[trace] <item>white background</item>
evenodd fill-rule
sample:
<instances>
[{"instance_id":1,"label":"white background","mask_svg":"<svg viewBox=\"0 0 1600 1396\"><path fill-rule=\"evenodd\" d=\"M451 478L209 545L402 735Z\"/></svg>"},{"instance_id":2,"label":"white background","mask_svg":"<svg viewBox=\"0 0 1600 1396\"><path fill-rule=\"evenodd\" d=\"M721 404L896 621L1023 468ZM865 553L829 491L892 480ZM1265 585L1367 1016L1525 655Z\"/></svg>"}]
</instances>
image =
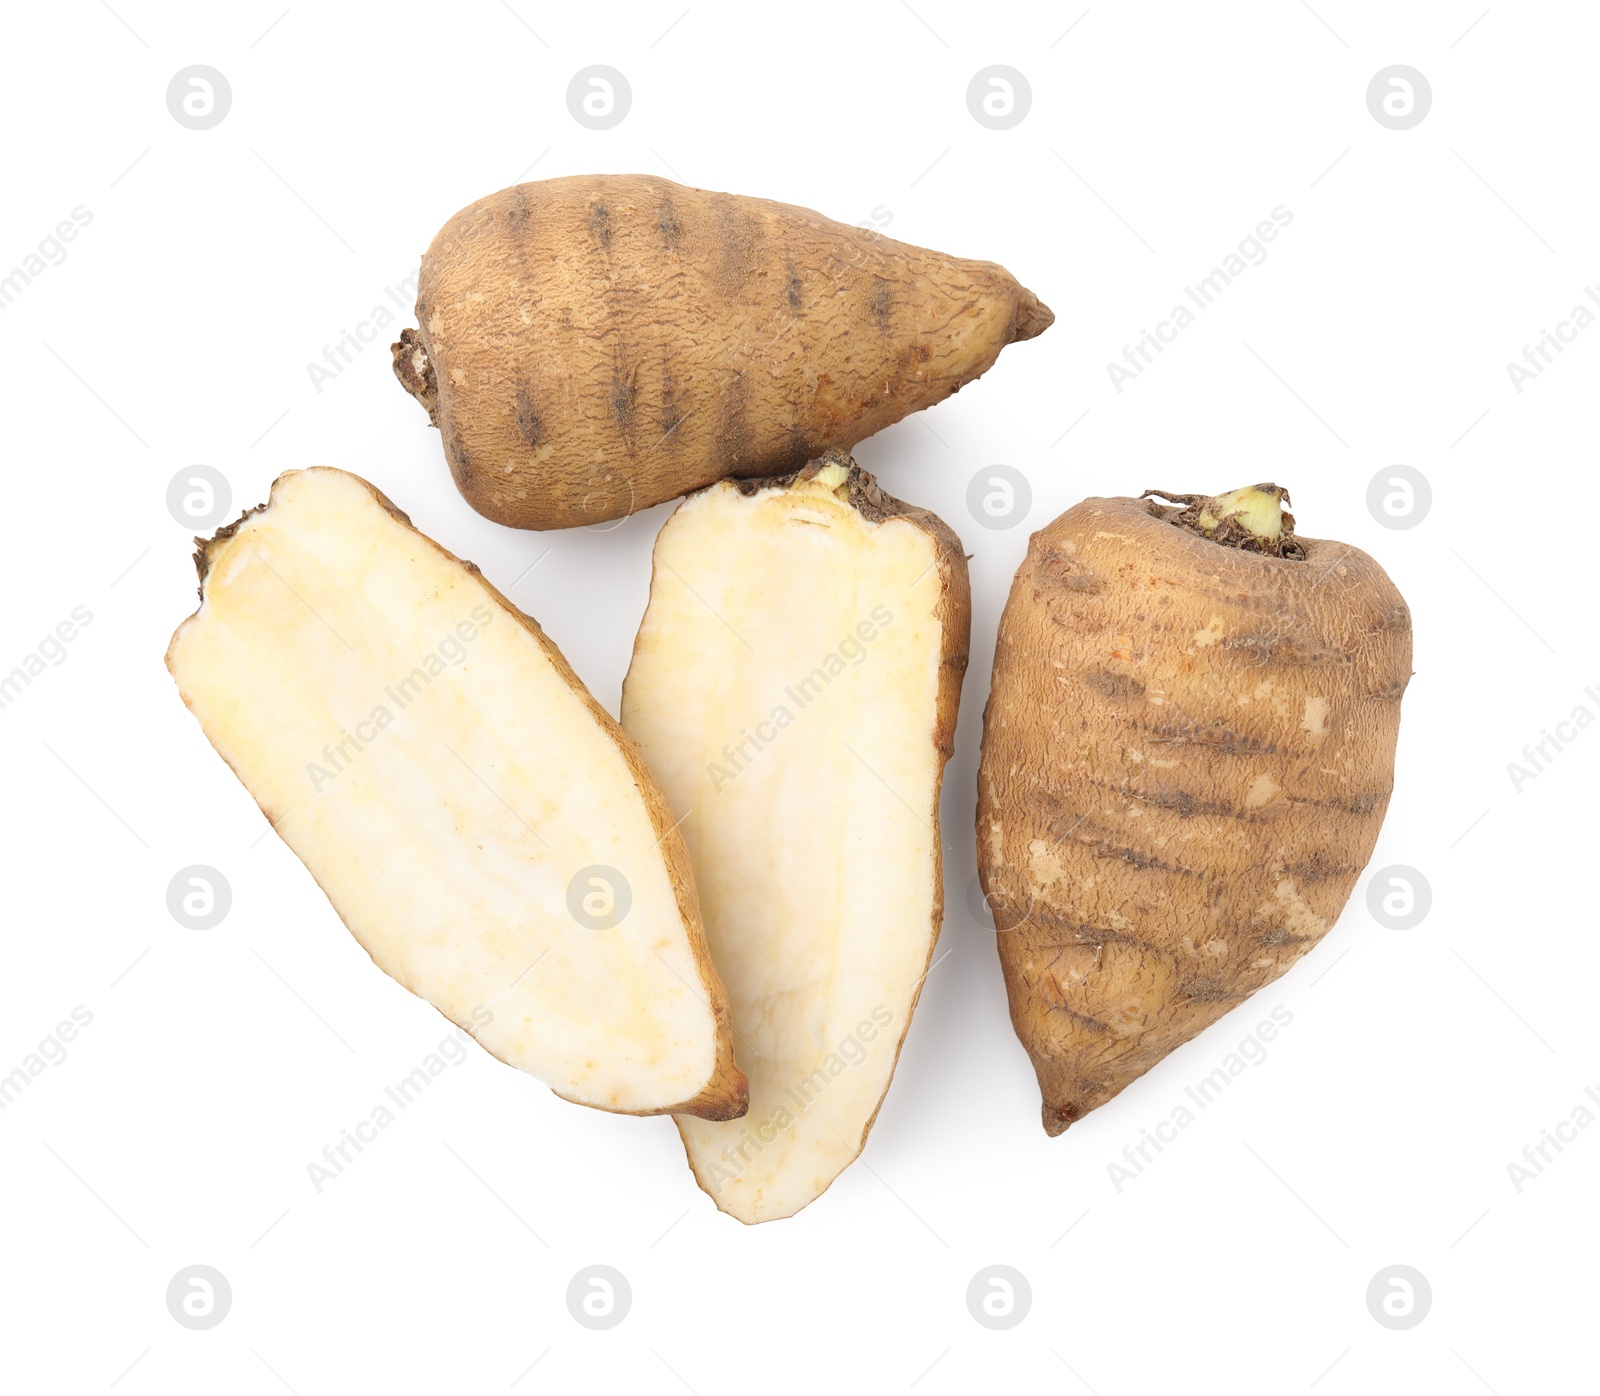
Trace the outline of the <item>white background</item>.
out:
<instances>
[{"instance_id":1,"label":"white background","mask_svg":"<svg viewBox=\"0 0 1600 1396\"><path fill-rule=\"evenodd\" d=\"M1599 327L1518 394L1505 367L1597 285L1595 14L1580 4L1376 3L1036 6L877 3L558 5L171 5L81 2L8 11L2 272L82 204L94 220L0 315L6 410L4 671L81 604L94 620L1 717L5 878L0 1074L83 1004L94 1023L0 1115L5 1210L0 1381L17 1392L676 1391L962 1391L1035 1379L1063 1392L1550 1391L1590 1382L1600 1128L1585 1129L1519 1194L1506 1166L1600 1085L1593 880L1595 729L1517 793L1505 767L1600 682L1587 529ZM1057 324L953 399L858 448L890 492L940 512L972 552L973 652L944 806L950 915L896 1079L862 1160L798 1219L745 1229L694 1187L671 1123L583 1111L475 1051L319 1195L305 1168L448 1032L444 1020L375 970L184 712L161 656L195 599L188 537L165 507L168 479L195 462L221 469L242 509L284 469L324 462L361 473L536 616L614 712L665 505L609 531L524 534L483 521L458 498L425 415L394 383L382 340L318 393L305 366L377 307L456 208L520 178L637 170L815 207L848 223L890 211L889 236L1003 263L1056 310ZM965 912L980 721L997 617L1030 532L1085 495L1220 489L1266 477L1291 486L1302 530L1375 553L1413 606L1417 644L1393 802L1372 866L1408 864L1432 883L1432 912L1411 931L1385 930L1367 911L1364 880L1335 930L1298 968L1056 1141L1042 1134L1033 1074L1010 1029L992 939ZM1293 224L1139 380L1116 393L1105 368L1280 203ZM1106 1169L1279 1004L1294 1021L1229 1091L1119 1193ZM634 1307L620 1328L587 1332L566 1311L568 1279L598 1261L630 1278ZM168 879L195 862L224 871L235 901L215 931L184 930L166 912ZM191 1333L167 1314L167 1281L195 1262L229 1277L233 1308L220 1327ZM1023 471L1034 493L1025 526L990 531L966 511L968 480L998 462ZM584 130L566 110L569 77L596 62L626 74L634 103L614 130ZM1385 130L1366 109L1368 79L1397 62L1428 76L1434 105L1414 130ZM185 130L166 110L168 79L195 62L227 75L233 107L213 130ZM1017 67L1033 88L1027 119L996 133L968 114L967 81L991 62ZM1368 480L1398 462L1427 476L1435 502L1419 527L1395 532L1367 512ZM1032 1312L1004 1333L968 1316L967 1282L991 1262L1029 1277ZM1429 1277L1432 1311L1405 1333L1369 1316L1368 1281L1397 1262Z\"/></svg>"}]
</instances>

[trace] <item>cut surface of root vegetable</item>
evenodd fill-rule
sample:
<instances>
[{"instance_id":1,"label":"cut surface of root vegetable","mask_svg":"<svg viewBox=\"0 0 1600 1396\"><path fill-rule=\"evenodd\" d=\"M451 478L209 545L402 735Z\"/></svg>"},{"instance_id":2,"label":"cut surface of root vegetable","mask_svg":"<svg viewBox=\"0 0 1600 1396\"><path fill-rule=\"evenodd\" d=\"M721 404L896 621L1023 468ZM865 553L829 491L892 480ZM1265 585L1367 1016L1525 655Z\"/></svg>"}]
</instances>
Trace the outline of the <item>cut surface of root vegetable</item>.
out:
<instances>
[{"instance_id":1,"label":"cut surface of root vegetable","mask_svg":"<svg viewBox=\"0 0 1600 1396\"><path fill-rule=\"evenodd\" d=\"M717 484L686 500L668 520L656 542L650 598L623 691L622 717L684 824L714 959L729 993L738 1057L751 1082L748 1117L726 1124L678 1118L696 1180L722 1210L747 1223L788 1217L817 1197L859 1153L887 1089L930 959L943 913L938 792L953 737L970 624L967 573L959 541L938 518L887 497L845 454L831 452L790 478Z\"/></svg>"},{"instance_id":2,"label":"cut surface of root vegetable","mask_svg":"<svg viewBox=\"0 0 1600 1396\"><path fill-rule=\"evenodd\" d=\"M733 1064L727 1006L706 949L687 855L661 794L638 756L540 629L464 563L432 543L367 482L338 470L316 469L281 475L267 503L200 545L201 606L174 634L166 663L205 733L379 967L474 1036L492 1055L537 1077L570 1101L629 1114L684 1112L731 1119L744 1107L744 1079Z\"/></svg>"}]
</instances>

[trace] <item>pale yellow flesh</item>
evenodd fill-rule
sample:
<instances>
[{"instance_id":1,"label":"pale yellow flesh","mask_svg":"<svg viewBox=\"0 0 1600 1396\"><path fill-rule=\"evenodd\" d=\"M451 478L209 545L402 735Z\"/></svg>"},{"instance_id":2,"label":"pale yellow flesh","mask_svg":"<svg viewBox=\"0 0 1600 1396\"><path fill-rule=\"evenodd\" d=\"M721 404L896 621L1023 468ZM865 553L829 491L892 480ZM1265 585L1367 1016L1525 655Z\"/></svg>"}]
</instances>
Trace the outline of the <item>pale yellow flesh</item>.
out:
<instances>
[{"instance_id":1,"label":"pale yellow flesh","mask_svg":"<svg viewBox=\"0 0 1600 1396\"><path fill-rule=\"evenodd\" d=\"M686 832L712 954L731 1001L737 1060L750 1081L749 1114L725 1125L678 1116L691 1167L720 1208L747 1223L789 1216L817 1197L858 1154L890 1078L936 935L937 793L942 763L934 739L943 636L937 611L943 582L929 535L901 519L871 525L832 492L836 470L805 485L745 497L732 485L717 485L680 505L658 538L650 599L623 694L623 723L661 783Z\"/></svg>"},{"instance_id":2,"label":"pale yellow flesh","mask_svg":"<svg viewBox=\"0 0 1600 1396\"><path fill-rule=\"evenodd\" d=\"M213 549L201 608L174 637L168 664L205 731L380 968L474 1034L483 1047L576 1101L618 1111L652 1112L686 1104L708 1084L716 1059L716 1026L649 811L617 743L537 640L475 574L388 513L358 480L335 470L313 470L280 478L270 506ZM631 888L632 908L614 929L590 929L569 912L568 887L575 874L595 864L620 870ZM362 743L331 752L346 732Z\"/></svg>"}]
</instances>

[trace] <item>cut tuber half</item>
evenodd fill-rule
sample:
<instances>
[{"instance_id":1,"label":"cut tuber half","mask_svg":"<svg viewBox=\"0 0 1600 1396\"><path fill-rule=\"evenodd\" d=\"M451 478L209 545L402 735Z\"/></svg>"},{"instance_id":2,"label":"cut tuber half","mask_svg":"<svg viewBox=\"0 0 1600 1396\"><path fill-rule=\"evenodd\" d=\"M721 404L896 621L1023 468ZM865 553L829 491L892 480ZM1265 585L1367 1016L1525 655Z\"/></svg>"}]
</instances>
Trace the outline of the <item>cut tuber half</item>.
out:
<instances>
[{"instance_id":1,"label":"cut tuber half","mask_svg":"<svg viewBox=\"0 0 1600 1396\"><path fill-rule=\"evenodd\" d=\"M371 485L334 469L283 474L264 505L200 545L201 607L174 634L166 662L203 730L378 966L474 1035L488 1051L577 1103L629 1114L680 1112L724 1120L744 1113L745 1081L733 1062L728 1009L705 943L688 856L651 774L546 636L477 572L424 537Z\"/></svg>"},{"instance_id":2,"label":"cut tuber half","mask_svg":"<svg viewBox=\"0 0 1600 1396\"><path fill-rule=\"evenodd\" d=\"M967 568L958 538L936 517L888 497L843 453L832 452L783 479L717 484L682 503L656 542L650 598L623 693L623 720L683 820L713 954L729 993L739 1060L750 1077L750 1111L739 1123L678 1119L693 1172L720 1209L747 1223L788 1217L819 1196L860 1152L887 1089L937 938L943 908L938 795L951 747L970 628Z\"/></svg>"}]
</instances>

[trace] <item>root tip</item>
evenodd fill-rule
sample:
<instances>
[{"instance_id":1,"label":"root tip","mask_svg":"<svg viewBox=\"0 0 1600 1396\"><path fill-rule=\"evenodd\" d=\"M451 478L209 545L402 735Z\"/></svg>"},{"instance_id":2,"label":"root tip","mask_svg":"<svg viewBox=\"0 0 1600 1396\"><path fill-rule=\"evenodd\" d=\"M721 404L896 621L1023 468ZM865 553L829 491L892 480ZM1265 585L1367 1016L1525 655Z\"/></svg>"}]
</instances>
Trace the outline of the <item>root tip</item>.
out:
<instances>
[{"instance_id":1,"label":"root tip","mask_svg":"<svg viewBox=\"0 0 1600 1396\"><path fill-rule=\"evenodd\" d=\"M1055 321L1055 314L1030 291L1023 289L1019 296L1012 323L1011 342L1018 342L1034 338L1050 327Z\"/></svg>"},{"instance_id":2,"label":"root tip","mask_svg":"<svg viewBox=\"0 0 1600 1396\"><path fill-rule=\"evenodd\" d=\"M1069 1126L1081 1117L1082 1111L1076 1106L1070 1104L1059 1108L1051 1105L1046 1101L1042 1103L1041 1114L1044 1130L1048 1136L1054 1138L1065 1132Z\"/></svg>"}]
</instances>

